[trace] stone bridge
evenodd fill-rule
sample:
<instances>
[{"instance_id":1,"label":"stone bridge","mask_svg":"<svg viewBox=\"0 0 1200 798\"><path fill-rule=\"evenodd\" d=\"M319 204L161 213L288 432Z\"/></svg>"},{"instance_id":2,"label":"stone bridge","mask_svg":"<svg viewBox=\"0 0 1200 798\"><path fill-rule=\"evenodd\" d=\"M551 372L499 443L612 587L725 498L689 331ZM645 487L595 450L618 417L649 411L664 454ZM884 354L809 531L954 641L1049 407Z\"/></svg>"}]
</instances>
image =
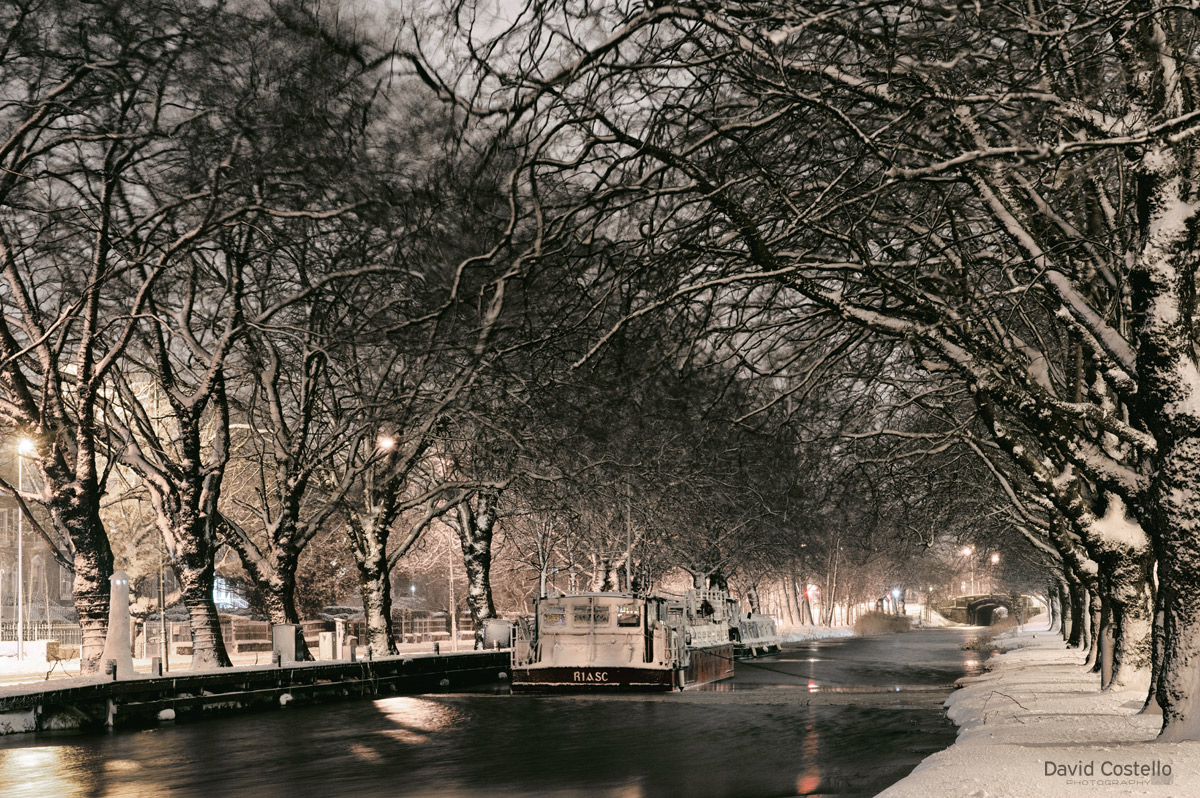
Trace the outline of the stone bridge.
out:
<instances>
[{"instance_id":1,"label":"stone bridge","mask_svg":"<svg viewBox=\"0 0 1200 798\"><path fill-rule=\"evenodd\" d=\"M936 606L936 610L949 620L966 624L986 626L991 625L1002 617L1013 616L1022 621L1037 613L1038 608L1034 599L1027 595L1003 594L981 594L953 597Z\"/></svg>"}]
</instances>

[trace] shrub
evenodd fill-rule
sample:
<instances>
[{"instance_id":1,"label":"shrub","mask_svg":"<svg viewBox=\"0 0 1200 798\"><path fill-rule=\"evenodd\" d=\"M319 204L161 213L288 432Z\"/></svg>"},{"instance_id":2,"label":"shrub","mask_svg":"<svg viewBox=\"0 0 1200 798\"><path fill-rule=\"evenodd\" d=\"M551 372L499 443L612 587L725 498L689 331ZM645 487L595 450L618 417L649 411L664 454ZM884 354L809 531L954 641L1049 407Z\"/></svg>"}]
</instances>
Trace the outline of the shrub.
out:
<instances>
[{"instance_id":1,"label":"shrub","mask_svg":"<svg viewBox=\"0 0 1200 798\"><path fill-rule=\"evenodd\" d=\"M984 652L997 651L998 647L993 640L997 635L1013 630L1017 625L1015 618L1009 617L1000 618L977 637L970 640L962 646L962 650L967 650Z\"/></svg>"},{"instance_id":2,"label":"shrub","mask_svg":"<svg viewBox=\"0 0 1200 798\"><path fill-rule=\"evenodd\" d=\"M911 630L911 619L907 616L900 616L879 612L868 612L858 616L854 625L855 634L861 636L870 635L891 634Z\"/></svg>"}]
</instances>

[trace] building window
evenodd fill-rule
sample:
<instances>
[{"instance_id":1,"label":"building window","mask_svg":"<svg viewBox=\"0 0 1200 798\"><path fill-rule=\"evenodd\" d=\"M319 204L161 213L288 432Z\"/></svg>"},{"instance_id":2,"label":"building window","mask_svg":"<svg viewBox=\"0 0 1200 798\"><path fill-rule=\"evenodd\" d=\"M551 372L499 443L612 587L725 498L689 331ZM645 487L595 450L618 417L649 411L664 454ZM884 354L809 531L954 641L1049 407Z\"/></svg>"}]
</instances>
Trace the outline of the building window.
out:
<instances>
[{"instance_id":1,"label":"building window","mask_svg":"<svg viewBox=\"0 0 1200 798\"><path fill-rule=\"evenodd\" d=\"M214 580L214 587L213 591L214 603L220 608L227 608L244 609L249 607L249 603L239 586L224 577L216 576Z\"/></svg>"},{"instance_id":2,"label":"building window","mask_svg":"<svg viewBox=\"0 0 1200 798\"><path fill-rule=\"evenodd\" d=\"M74 575L70 570L60 564L59 567L59 590L58 595L60 599L69 599L73 597L73 581Z\"/></svg>"}]
</instances>

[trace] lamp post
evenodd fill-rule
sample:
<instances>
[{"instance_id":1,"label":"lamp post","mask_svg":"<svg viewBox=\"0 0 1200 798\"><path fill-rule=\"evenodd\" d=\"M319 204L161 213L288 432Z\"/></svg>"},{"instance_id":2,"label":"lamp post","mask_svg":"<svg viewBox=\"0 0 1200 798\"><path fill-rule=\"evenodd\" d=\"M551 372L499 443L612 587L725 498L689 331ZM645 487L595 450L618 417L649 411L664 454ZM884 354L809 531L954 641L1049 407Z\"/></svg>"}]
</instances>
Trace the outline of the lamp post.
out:
<instances>
[{"instance_id":1,"label":"lamp post","mask_svg":"<svg viewBox=\"0 0 1200 798\"><path fill-rule=\"evenodd\" d=\"M969 546L963 548L962 553L968 560L970 568L970 582L971 594L974 595L976 590L975 574L973 553L973 549Z\"/></svg>"},{"instance_id":2,"label":"lamp post","mask_svg":"<svg viewBox=\"0 0 1200 798\"><path fill-rule=\"evenodd\" d=\"M989 592L995 592L995 566L1000 562L1000 556L998 552L993 552L990 556L991 569L989 571Z\"/></svg>"},{"instance_id":3,"label":"lamp post","mask_svg":"<svg viewBox=\"0 0 1200 798\"><path fill-rule=\"evenodd\" d=\"M23 564L23 511L18 501L17 516L17 535L18 539L17 556L17 661L23 661L24 625L24 587ZM33 442L27 438L19 438L17 445L18 479L17 490L19 494L23 490L23 457L34 452Z\"/></svg>"},{"instance_id":4,"label":"lamp post","mask_svg":"<svg viewBox=\"0 0 1200 798\"><path fill-rule=\"evenodd\" d=\"M458 642L455 593L454 589L453 556L452 544L448 551L448 572L450 615L450 628L452 640L452 650L458 652Z\"/></svg>"}]
</instances>

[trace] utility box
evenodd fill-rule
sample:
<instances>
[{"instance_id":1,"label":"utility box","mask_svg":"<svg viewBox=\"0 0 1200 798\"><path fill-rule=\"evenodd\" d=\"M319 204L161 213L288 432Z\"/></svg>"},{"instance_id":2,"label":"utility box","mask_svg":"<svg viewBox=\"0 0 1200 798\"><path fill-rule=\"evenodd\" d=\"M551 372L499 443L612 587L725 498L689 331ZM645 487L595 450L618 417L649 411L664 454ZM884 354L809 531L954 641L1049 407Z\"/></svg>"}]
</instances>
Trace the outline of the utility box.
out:
<instances>
[{"instance_id":1,"label":"utility box","mask_svg":"<svg viewBox=\"0 0 1200 798\"><path fill-rule=\"evenodd\" d=\"M491 618L484 621L484 649L508 648L512 647L513 629L513 622L502 619Z\"/></svg>"},{"instance_id":2,"label":"utility box","mask_svg":"<svg viewBox=\"0 0 1200 798\"><path fill-rule=\"evenodd\" d=\"M272 649L277 654L281 665L295 664L298 660L297 653L303 650L302 626L296 624L275 624L272 628Z\"/></svg>"},{"instance_id":3,"label":"utility box","mask_svg":"<svg viewBox=\"0 0 1200 798\"><path fill-rule=\"evenodd\" d=\"M335 649L335 633L330 631L318 632L318 645L319 659L325 661L331 661L337 659L337 653Z\"/></svg>"}]
</instances>

